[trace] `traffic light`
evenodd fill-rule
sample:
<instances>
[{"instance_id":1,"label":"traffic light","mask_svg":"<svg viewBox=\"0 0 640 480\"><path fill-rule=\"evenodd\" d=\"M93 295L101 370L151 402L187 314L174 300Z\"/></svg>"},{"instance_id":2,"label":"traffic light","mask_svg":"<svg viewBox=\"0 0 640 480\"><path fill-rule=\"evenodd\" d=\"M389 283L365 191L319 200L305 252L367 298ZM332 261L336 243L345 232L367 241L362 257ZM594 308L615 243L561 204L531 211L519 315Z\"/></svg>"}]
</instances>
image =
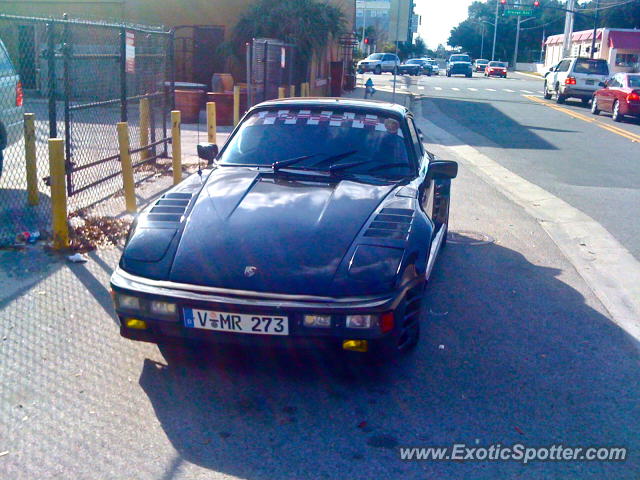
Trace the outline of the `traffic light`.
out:
<instances>
[{"instance_id":1,"label":"traffic light","mask_svg":"<svg viewBox=\"0 0 640 480\"><path fill-rule=\"evenodd\" d=\"M540 7L540 1L538 0L534 0L533 5L534 8Z\"/></svg>"},{"instance_id":2,"label":"traffic light","mask_svg":"<svg viewBox=\"0 0 640 480\"><path fill-rule=\"evenodd\" d=\"M503 14L505 7L507 3L507 0L500 0L499 3L499 13L502 14Z\"/></svg>"},{"instance_id":3,"label":"traffic light","mask_svg":"<svg viewBox=\"0 0 640 480\"><path fill-rule=\"evenodd\" d=\"M369 38L367 37L365 38L364 39L364 44L367 44L367 46L370 42Z\"/></svg>"}]
</instances>

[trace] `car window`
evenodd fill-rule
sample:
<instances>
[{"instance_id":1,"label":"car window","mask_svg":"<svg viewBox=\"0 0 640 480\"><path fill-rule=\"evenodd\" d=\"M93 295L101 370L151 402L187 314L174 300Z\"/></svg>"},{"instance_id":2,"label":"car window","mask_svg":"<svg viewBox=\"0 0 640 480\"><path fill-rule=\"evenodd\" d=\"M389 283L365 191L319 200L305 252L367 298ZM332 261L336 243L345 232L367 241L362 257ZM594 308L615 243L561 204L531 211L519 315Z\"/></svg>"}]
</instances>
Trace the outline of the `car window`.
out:
<instances>
[{"instance_id":1,"label":"car window","mask_svg":"<svg viewBox=\"0 0 640 480\"><path fill-rule=\"evenodd\" d=\"M502 62L492 61L487 65L495 67L505 67L506 69L506 63Z\"/></svg>"},{"instance_id":2,"label":"car window","mask_svg":"<svg viewBox=\"0 0 640 480\"><path fill-rule=\"evenodd\" d=\"M557 68L556 71L559 72L564 72L568 71L570 64L571 60L564 60L559 63Z\"/></svg>"},{"instance_id":3,"label":"car window","mask_svg":"<svg viewBox=\"0 0 640 480\"><path fill-rule=\"evenodd\" d=\"M628 85L628 86L632 88L636 88L640 87L640 75L630 75L627 77Z\"/></svg>"},{"instance_id":4,"label":"car window","mask_svg":"<svg viewBox=\"0 0 640 480\"><path fill-rule=\"evenodd\" d=\"M367 58L370 60L380 60L382 59L384 55L380 53L375 53L370 55Z\"/></svg>"},{"instance_id":5,"label":"car window","mask_svg":"<svg viewBox=\"0 0 640 480\"><path fill-rule=\"evenodd\" d=\"M413 59L406 61L406 64L421 64L422 62L421 60Z\"/></svg>"},{"instance_id":6,"label":"car window","mask_svg":"<svg viewBox=\"0 0 640 480\"><path fill-rule=\"evenodd\" d=\"M412 142L413 143L417 158L421 158L424 153L423 146L418 134L417 129L412 118L410 118L408 122L408 127Z\"/></svg>"},{"instance_id":7,"label":"car window","mask_svg":"<svg viewBox=\"0 0 640 480\"><path fill-rule=\"evenodd\" d=\"M574 73L605 75L609 74L608 66L606 61L597 59L577 59L574 68Z\"/></svg>"},{"instance_id":8,"label":"car window","mask_svg":"<svg viewBox=\"0 0 640 480\"><path fill-rule=\"evenodd\" d=\"M470 57L466 55L452 55L450 58L450 62L470 62Z\"/></svg>"},{"instance_id":9,"label":"car window","mask_svg":"<svg viewBox=\"0 0 640 480\"><path fill-rule=\"evenodd\" d=\"M5 76L14 75L13 67L7 52L1 42L0 45L0 76Z\"/></svg>"},{"instance_id":10,"label":"car window","mask_svg":"<svg viewBox=\"0 0 640 480\"><path fill-rule=\"evenodd\" d=\"M240 164L259 165L270 165L277 161L309 155L314 156L295 165L327 170L328 166L322 159L356 150L352 155L334 161L338 164L363 161L362 165L348 169L349 173L366 174L382 178L395 179L404 177L412 172L408 152L409 145L401 127L400 118L382 114L343 110L281 109L257 111L245 120L221 153L220 163L224 165ZM390 166L391 162L398 165Z\"/></svg>"}]
</instances>

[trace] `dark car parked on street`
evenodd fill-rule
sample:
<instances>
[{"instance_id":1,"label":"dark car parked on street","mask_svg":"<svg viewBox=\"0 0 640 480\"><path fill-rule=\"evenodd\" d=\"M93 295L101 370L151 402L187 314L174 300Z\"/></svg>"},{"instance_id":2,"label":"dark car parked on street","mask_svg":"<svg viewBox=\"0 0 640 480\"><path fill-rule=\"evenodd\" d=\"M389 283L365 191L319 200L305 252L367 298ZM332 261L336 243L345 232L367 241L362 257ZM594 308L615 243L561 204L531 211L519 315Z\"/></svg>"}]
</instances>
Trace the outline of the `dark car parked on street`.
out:
<instances>
[{"instance_id":1,"label":"dark car parked on street","mask_svg":"<svg viewBox=\"0 0 640 480\"><path fill-rule=\"evenodd\" d=\"M634 116L640 118L640 73L633 74L629 73L617 73L613 77L602 84L603 88L596 91L593 97L591 110L593 114L597 115L602 111L611 112L613 120L618 122L623 120L625 116Z\"/></svg>"},{"instance_id":2,"label":"dark car parked on street","mask_svg":"<svg viewBox=\"0 0 640 480\"><path fill-rule=\"evenodd\" d=\"M213 145L200 145L200 154L212 163L212 169L189 177L140 213L131 229L118 267L110 280L123 337L161 343L175 338L264 345L272 343L297 346L333 345L339 349L373 353L380 358L409 350L418 341L425 286L447 233L451 179L457 175L457 163L440 160L424 148L410 111L403 106L382 102L331 98L271 100L255 106L247 113L219 154Z\"/></svg>"},{"instance_id":3,"label":"dark car parked on street","mask_svg":"<svg viewBox=\"0 0 640 480\"><path fill-rule=\"evenodd\" d=\"M0 41L0 176L2 175L3 167L3 152L5 148L14 143L23 136L23 93L20 79L11 61L7 51L1 39Z\"/></svg>"}]
</instances>

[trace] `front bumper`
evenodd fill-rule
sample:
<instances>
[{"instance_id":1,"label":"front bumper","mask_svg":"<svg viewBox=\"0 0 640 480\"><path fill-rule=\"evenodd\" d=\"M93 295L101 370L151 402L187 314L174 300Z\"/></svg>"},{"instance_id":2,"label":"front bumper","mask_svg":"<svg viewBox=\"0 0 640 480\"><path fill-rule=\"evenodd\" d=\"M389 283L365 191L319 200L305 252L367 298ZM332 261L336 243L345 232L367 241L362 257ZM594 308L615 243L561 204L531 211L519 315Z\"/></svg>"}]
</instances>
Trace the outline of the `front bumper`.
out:
<instances>
[{"instance_id":1,"label":"front bumper","mask_svg":"<svg viewBox=\"0 0 640 480\"><path fill-rule=\"evenodd\" d=\"M361 70L366 72L369 71L374 71L377 66L380 66L380 64L370 63L366 63L368 64L358 64L357 66L357 70Z\"/></svg>"},{"instance_id":2,"label":"front bumper","mask_svg":"<svg viewBox=\"0 0 640 480\"><path fill-rule=\"evenodd\" d=\"M505 70L489 70L487 73L488 76L505 76L507 75L507 71Z\"/></svg>"},{"instance_id":3,"label":"front bumper","mask_svg":"<svg viewBox=\"0 0 640 480\"><path fill-rule=\"evenodd\" d=\"M449 73L454 74L470 74L472 73L472 69L470 66L460 65L454 65L449 68Z\"/></svg>"},{"instance_id":4,"label":"front bumper","mask_svg":"<svg viewBox=\"0 0 640 480\"><path fill-rule=\"evenodd\" d=\"M356 329L346 327L346 315L395 312L407 291L417 283L417 279L398 290L384 295L343 298L335 298L236 291L151 280L132 275L118 268L111 277L111 286L114 293L131 295L143 299L144 304L154 300L176 303L177 307L177 317L168 321L145 311L129 311L116 307L121 335L130 339L158 343L188 340L254 345L292 346L313 348L321 345L336 346L346 339L369 340L374 344L381 343L393 336L399 321L394 318L394 329L384 333L378 328ZM288 317L288 335L261 335L205 330L185 326L184 308L243 314ZM328 314L332 316L331 327L320 328L308 327L303 324L304 314ZM129 317L146 321L147 328L143 330L127 328L124 321Z\"/></svg>"}]
</instances>

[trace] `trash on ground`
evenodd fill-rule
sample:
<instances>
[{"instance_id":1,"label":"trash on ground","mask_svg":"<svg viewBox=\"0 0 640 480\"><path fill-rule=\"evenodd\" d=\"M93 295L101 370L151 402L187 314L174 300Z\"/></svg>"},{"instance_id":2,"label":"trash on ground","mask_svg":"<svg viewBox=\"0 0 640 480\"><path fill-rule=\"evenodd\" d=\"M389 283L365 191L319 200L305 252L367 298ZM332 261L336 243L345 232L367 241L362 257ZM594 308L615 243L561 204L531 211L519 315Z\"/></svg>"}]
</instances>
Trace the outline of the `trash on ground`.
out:
<instances>
[{"instance_id":1,"label":"trash on ground","mask_svg":"<svg viewBox=\"0 0 640 480\"><path fill-rule=\"evenodd\" d=\"M445 345L441 344L437 347L441 350L444 350L445 349Z\"/></svg>"},{"instance_id":2,"label":"trash on ground","mask_svg":"<svg viewBox=\"0 0 640 480\"><path fill-rule=\"evenodd\" d=\"M68 260L74 263L84 263L88 261L88 259L83 255L79 253L76 253L76 254L68 256Z\"/></svg>"}]
</instances>

